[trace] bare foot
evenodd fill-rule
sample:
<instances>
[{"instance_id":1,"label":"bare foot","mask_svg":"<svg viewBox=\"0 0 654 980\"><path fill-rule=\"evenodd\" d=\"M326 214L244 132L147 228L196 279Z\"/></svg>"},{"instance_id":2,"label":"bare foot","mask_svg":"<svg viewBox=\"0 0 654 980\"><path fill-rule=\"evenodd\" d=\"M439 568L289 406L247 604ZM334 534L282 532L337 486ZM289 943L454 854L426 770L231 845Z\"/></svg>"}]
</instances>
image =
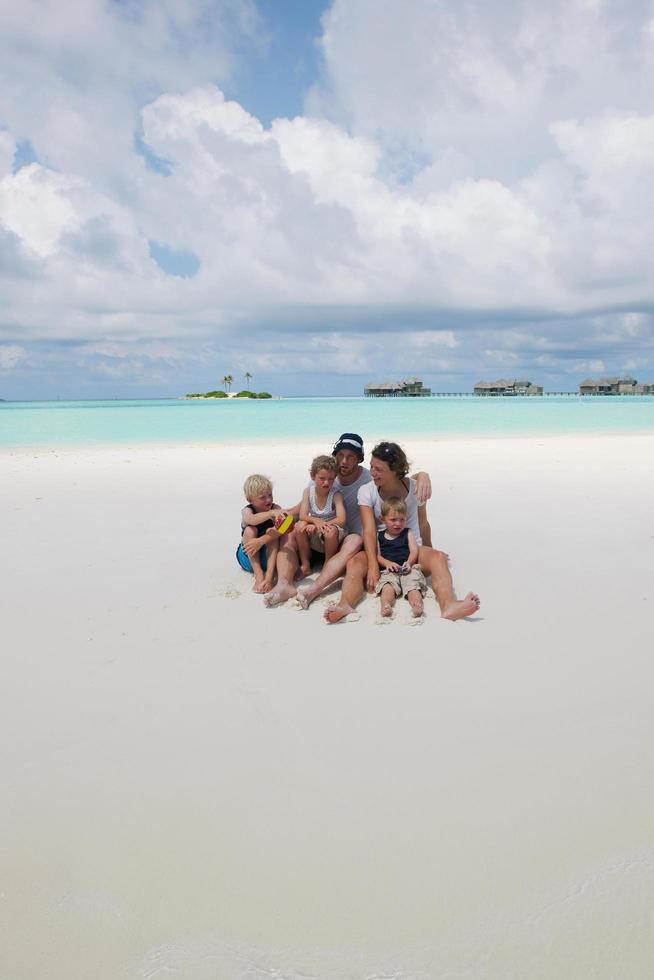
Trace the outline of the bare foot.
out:
<instances>
[{"instance_id":1,"label":"bare foot","mask_svg":"<svg viewBox=\"0 0 654 980\"><path fill-rule=\"evenodd\" d=\"M311 567L309 562L300 564L299 574L299 578L305 578L311 574Z\"/></svg>"},{"instance_id":2,"label":"bare foot","mask_svg":"<svg viewBox=\"0 0 654 980\"><path fill-rule=\"evenodd\" d=\"M307 595L308 589L298 589L296 597L300 605L303 610L308 610L312 598Z\"/></svg>"},{"instance_id":3,"label":"bare foot","mask_svg":"<svg viewBox=\"0 0 654 980\"><path fill-rule=\"evenodd\" d=\"M412 611L412 615L417 618L423 615L424 609L422 596L419 595L415 598L409 597L408 601Z\"/></svg>"},{"instance_id":4,"label":"bare foot","mask_svg":"<svg viewBox=\"0 0 654 980\"><path fill-rule=\"evenodd\" d=\"M256 593L264 593L268 591L270 586L266 587L266 582L263 576L259 577L255 575L254 583L252 587L252 591Z\"/></svg>"},{"instance_id":5,"label":"bare foot","mask_svg":"<svg viewBox=\"0 0 654 980\"><path fill-rule=\"evenodd\" d=\"M316 597L318 593L311 585L302 589L298 589L297 598L301 606L304 610L308 609L311 603Z\"/></svg>"},{"instance_id":6,"label":"bare foot","mask_svg":"<svg viewBox=\"0 0 654 980\"><path fill-rule=\"evenodd\" d=\"M296 595L297 590L287 582L278 582L276 587L271 591L264 595L264 603L266 607L272 607L283 603Z\"/></svg>"},{"instance_id":7,"label":"bare foot","mask_svg":"<svg viewBox=\"0 0 654 980\"><path fill-rule=\"evenodd\" d=\"M441 611L441 617L451 621L455 621L473 614L479 610L480 606L480 598L475 594L470 592L461 600L453 600L444 607Z\"/></svg>"},{"instance_id":8,"label":"bare foot","mask_svg":"<svg viewBox=\"0 0 654 980\"><path fill-rule=\"evenodd\" d=\"M339 622L349 615L356 613L353 607L346 603L328 605L323 615L327 623L332 624Z\"/></svg>"},{"instance_id":9,"label":"bare foot","mask_svg":"<svg viewBox=\"0 0 654 980\"><path fill-rule=\"evenodd\" d=\"M391 603L385 602L381 604L380 613L382 617L389 617L392 615L393 607Z\"/></svg>"}]
</instances>

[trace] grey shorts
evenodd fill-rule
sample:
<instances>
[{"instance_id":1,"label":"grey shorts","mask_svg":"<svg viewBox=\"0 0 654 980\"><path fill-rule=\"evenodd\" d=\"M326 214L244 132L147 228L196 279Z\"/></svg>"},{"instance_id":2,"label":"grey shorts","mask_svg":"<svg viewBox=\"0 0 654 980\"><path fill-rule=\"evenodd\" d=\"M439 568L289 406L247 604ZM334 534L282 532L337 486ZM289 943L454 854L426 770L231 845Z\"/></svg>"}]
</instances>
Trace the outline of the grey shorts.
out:
<instances>
[{"instance_id":1,"label":"grey shorts","mask_svg":"<svg viewBox=\"0 0 654 980\"><path fill-rule=\"evenodd\" d=\"M403 575L384 569L381 573L375 592L379 596L384 585L389 584L393 586L397 598L402 595L406 598L409 592L416 590L420 592L423 597L426 593L427 583L419 565L414 565L408 574Z\"/></svg>"},{"instance_id":2,"label":"grey shorts","mask_svg":"<svg viewBox=\"0 0 654 980\"><path fill-rule=\"evenodd\" d=\"M323 535L314 527L309 537L310 546L312 550L323 554L325 551ZM340 546L346 534L345 529L337 525L338 537L338 545Z\"/></svg>"}]
</instances>

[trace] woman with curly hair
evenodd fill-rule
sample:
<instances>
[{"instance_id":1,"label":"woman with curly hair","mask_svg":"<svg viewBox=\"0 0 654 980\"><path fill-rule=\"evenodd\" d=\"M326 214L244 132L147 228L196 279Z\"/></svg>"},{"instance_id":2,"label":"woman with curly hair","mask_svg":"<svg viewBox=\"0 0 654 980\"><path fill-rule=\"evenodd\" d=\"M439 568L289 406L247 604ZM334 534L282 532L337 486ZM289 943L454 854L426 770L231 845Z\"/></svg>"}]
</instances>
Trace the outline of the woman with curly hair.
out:
<instances>
[{"instance_id":1,"label":"woman with curly hair","mask_svg":"<svg viewBox=\"0 0 654 980\"><path fill-rule=\"evenodd\" d=\"M431 575L433 588L443 618L453 621L472 615L480 608L480 599L471 591L461 600L455 598L447 555L422 543L423 537L428 539L425 506L419 506L415 496L415 481L408 477L409 465L405 454L399 445L389 442L381 442L372 449L370 471L373 480L359 489L358 498L363 534L364 549L349 560L339 602L327 608L324 618L330 623L338 622L354 611L366 588L371 594L375 591L380 575L377 553L377 534L380 527L381 508L384 500L391 497L398 497L405 502L407 509L406 526L412 530L419 547L419 564L425 575Z\"/></svg>"}]
</instances>

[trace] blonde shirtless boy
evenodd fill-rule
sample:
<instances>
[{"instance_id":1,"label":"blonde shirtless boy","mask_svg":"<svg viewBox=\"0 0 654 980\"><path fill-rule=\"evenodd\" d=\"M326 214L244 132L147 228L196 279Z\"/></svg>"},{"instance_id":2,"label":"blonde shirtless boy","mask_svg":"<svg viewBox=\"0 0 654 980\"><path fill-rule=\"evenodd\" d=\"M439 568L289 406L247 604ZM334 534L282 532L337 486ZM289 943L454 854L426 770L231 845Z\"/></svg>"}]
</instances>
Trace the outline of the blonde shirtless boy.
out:
<instances>
[{"instance_id":1,"label":"blonde shirtless boy","mask_svg":"<svg viewBox=\"0 0 654 980\"><path fill-rule=\"evenodd\" d=\"M285 511L273 502L272 483L269 478L260 474L253 474L246 479L244 485L244 494L248 502L241 512L242 539L236 553L237 561L243 570L254 574L253 591L257 593L269 593L273 586L280 538L274 530L274 521Z\"/></svg>"}]
</instances>

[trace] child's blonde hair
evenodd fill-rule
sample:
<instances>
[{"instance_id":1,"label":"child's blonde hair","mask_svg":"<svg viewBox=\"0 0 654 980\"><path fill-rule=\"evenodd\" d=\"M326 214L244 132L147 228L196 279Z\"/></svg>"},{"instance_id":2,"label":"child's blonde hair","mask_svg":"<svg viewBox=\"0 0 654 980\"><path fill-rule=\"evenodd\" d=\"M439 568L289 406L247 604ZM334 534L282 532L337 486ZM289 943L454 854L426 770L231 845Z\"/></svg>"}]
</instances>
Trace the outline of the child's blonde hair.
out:
<instances>
[{"instance_id":1,"label":"child's blonde hair","mask_svg":"<svg viewBox=\"0 0 654 980\"><path fill-rule=\"evenodd\" d=\"M334 456L326 455L319 455L312 460L310 470L310 474L312 478L321 470L323 469L336 475L338 471L338 465Z\"/></svg>"},{"instance_id":2,"label":"child's blonde hair","mask_svg":"<svg viewBox=\"0 0 654 980\"><path fill-rule=\"evenodd\" d=\"M246 479L243 486L244 493L246 500L251 500L255 497L261 494L272 490L272 481L266 476L259 474L252 474Z\"/></svg>"},{"instance_id":3,"label":"child's blonde hair","mask_svg":"<svg viewBox=\"0 0 654 980\"><path fill-rule=\"evenodd\" d=\"M406 515L407 513L407 506L405 501L398 497L389 497L382 502L381 513L382 516L387 516L390 511L392 510L399 514Z\"/></svg>"}]
</instances>

